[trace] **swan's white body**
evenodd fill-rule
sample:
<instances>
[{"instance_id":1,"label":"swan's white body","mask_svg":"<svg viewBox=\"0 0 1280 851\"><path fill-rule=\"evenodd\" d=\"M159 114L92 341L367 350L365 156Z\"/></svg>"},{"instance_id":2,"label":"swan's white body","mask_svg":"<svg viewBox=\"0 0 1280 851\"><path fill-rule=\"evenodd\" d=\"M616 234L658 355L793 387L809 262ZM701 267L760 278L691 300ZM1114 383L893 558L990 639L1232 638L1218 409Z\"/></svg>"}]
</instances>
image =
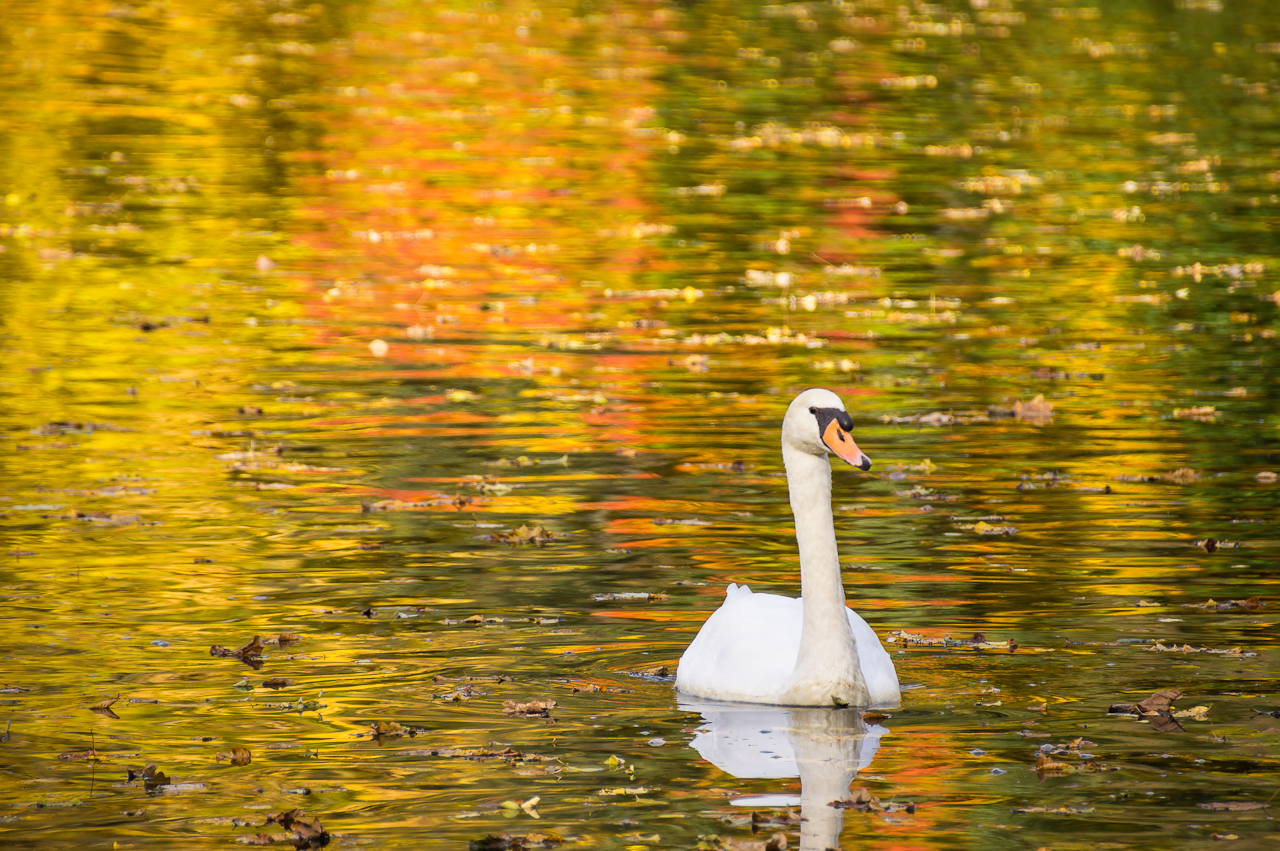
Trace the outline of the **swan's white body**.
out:
<instances>
[{"instance_id":1,"label":"swan's white body","mask_svg":"<svg viewBox=\"0 0 1280 851\"><path fill-rule=\"evenodd\" d=\"M894 663L869 625L845 604L831 503L830 450L865 470L871 466L843 426L850 421L838 396L825 389L808 389L791 403L783 423L782 447L801 563L801 599L751 592L748 587L729 584L725 602L709 617L679 662L676 689L688 694L716 700L783 705L831 706L838 705L865 706L899 702L900 690Z\"/></svg>"}]
</instances>

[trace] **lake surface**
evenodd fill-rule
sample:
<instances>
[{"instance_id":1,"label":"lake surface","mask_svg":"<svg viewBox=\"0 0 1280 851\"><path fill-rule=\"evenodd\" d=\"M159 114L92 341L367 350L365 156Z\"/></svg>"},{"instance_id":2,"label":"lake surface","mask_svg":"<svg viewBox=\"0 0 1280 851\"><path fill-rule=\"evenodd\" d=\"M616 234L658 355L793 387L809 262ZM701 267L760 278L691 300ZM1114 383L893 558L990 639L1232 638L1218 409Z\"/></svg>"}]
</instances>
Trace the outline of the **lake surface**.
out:
<instances>
[{"instance_id":1,"label":"lake surface","mask_svg":"<svg viewBox=\"0 0 1280 851\"><path fill-rule=\"evenodd\" d=\"M307 847L759 848L781 831L791 847L1158 848L1273 840L1280 763L1278 226L1280 222L1280 22L1270 2L707 3L116 2L11 0L0 15L0 348L0 726L0 843L9 848L227 848L265 836ZM849 602L888 640L905 693L886 713L700 705L673 692L674 663L731 582L796 596L800 582L777 433L791 396L812 385L841 393L873 469L835 468L836 520ZM1162 716L1108 713L1163 689L1184 692Z\"/></svg>"}]
</instances>

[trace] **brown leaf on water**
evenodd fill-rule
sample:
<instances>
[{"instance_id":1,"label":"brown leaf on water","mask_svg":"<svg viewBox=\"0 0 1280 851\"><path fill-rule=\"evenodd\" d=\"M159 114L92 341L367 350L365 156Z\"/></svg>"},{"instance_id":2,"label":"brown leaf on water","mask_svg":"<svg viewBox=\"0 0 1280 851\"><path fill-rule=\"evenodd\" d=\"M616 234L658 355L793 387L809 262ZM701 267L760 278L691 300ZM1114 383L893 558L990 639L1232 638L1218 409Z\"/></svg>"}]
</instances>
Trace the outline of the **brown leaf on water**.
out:
<instances>
[{"instance_id":1,"label":"brown leaf on water","mask_svg":"<svg viewBox=\"0 0 1280 851\"><path fill-rule=\"evenodd\" d=\"M1219 541L1216 539L1211 537L1204 540L1198 541L1195 544L1210 554L1216 552L1219 547Z\"/></svg>"},{"instance_id":2,"label":"brown leaf on water","mask_svg":"<svg viewBox=\"0 0 1280 851\"><path fill-rule=\"evenodd\" d=\"M259 663L254 669L261 667L260 659L264 645L260 637L255 635L252 640L242 647L236 650L232 650L218 645L210 646L210 656L239 659L253 666L253 661L258 659Z\"/></svg>"},{"instance_id":3,"label":"brown leaf on water","mask_svg":"<svg viewBox=\"0 0 1280 851\"><path fill-rule=\"evenodd\" d=\"M235 766L241 766L249 764L252 762L251 752L246 748L239 746L233 746L228 753L218 752L215 757L216 761L228 760L230 765Z\"/></svg>"},{"instance_id":4,"label":"brown leaf on water","mask_svg":"<svg viewBox=\"0 0 1280 851\"><path fill-rule=\"evenodd\" d=\"M1265 804L1259 802L1249 801L1229 801L1227 802L1203 802L1196 804L1200 808L1215 811L1243 811L1259 809L1265 809Z\"/></svg>"},{"instance_id":5,"label":"brown leaf on water","mask_svg":"<svg viewBox=\"0 0 1280 851\"><path fill-rule=\"evenodd\" d=\"M282 689L292 684L292 680L288 678L277 677L267 679L262 682L262 686L270 689L277 690Z\"/></svg>"},{"instance_id":6,"label":"brown leaf on water","mask_svg":"<svg viewBox=\"0 0 1280 851\"><path fill-rule=\"evenodd\" d=\"M667 594L660 592L606 592L592 595L592 601L622 601L655 602L665 601L670 598Z\"/></svg>"},{"instance_id":7,"label":"brown leaf on water","mask_svg":"<svg viewBox=\"0 0 1280 851\"><path fill-rule=\"evenodd\" d=\"M828 806L838 809L850 809L861 812L901 812L914 813L916 808L915 803L882 803L879 798L872 794L865 788L859 788L851 791L850 798L829 802Z\"/></svg>"},{"instance_id":8,"label":"brown leaf on water","mask_svg":"<svg viewBox=\"0 0 1280 851\"><path fill-rule=\"evenodd\" d=\"M779 831L766 839L752 840L742 840L729 837L720 837L719 846L723 851L788 851L788 839L786 833Z\"/></svg>"},{"instance_id":9,"label":"brown leaf on water","mask_svg":"<svg viewBox=\"0 0 1280 851\"><path fill-rule=\"evenodd\" d=\"M102 700L88 707L90 709L95 711L108 710L119 700L120 697L119 692L116 697Z\"/></svg>"},{"instance_id":10,"label":"brown leaf on water","mask_svg":"<svg viewBox=\"0 0 1280 851\"><path fill-rule=\"evenodd\" d=\"M505 700L503 704L503 714L531 717L548 717L550 712L557 704L556 700L546 699L544 700L533 700L526 703L519 703L513 700Z\"/></svg>"},{"instance_id":11,"label":"brown leaf on water","mask_svg":"<svg viewBox=\"0 0 1280 851\"><path fill-rule=\"evenodd\" d=\"M1266 607L1266 603L1255 596L1240 600L1229 600L1220 602L1210 599L1202 603L1191 603L1181 604L1185 608L1195 608L1210 611L1226 611L1238 608L1250 611L1254 611Z\"/></svg>"},{"instance_id":12,"label":"brown leaf on water","mask_svg":"<svg viewBox=\"0 0 1280 851\"><path fill-rule=\"evenodd\" d=\"M268 816L265 825L278 824L285 830L294 834L293 844L296 849L308 849L321 848L328 844L331 838L330 834L323 829L318 819L308 821L300 817L300 810L295 809Z\"/></svg>"},{"instance_id":13,"label":"brown leaf on water","mask_svg":"<svg viewBox=\"0 0 1280 851\"><path fill-rule=\"evenodd\" d=\"M271 836L264 833L258 833L251 836L242 837L239 841L244 844L249 845L254 845L263 846L273 844L276 840Z\"/></svg>"},{"instance_id":14,"label":"brown leaf on water","mask_svg":"<svg viewBox=\"0 0 1280 851\"><path fill-rule=\"evenodd\" d=\"M1049 774L1068 773L1072 771L1072 767L1066 763L1054 760L1042 751L1037 753L1037 758L1036 769L1039 774Z\"/></svg>"},{"instance_id":15,"label":"brown leaf on water","mask_svg":"<svg viewBox=\"0 0 1280 851\"><path fill-rule=\"evenodd\" d=\"M302 636L297 634L283 632L277 635L269 637L263 641L263 645L273 645L282 646L290 643L294 643L302 640Z\"/></svg>"},{"instance_id":16,"label":"brown leaf on water","mask_svg":"<svg viewBox=\"0 0 1280 851\"><path fill-rule=\"evenodd\" d=\"M154 763L150 763L139 771L132 769L127 769L128 780L143 779L145 791L151 791L162 786L171 785L172 781L170 777L156 767Z\"/></svg>"},{"instance_id":17,"label":"brown leaf on water","mask_svg":"<svg viewBox=\"0 0 1280 851\"><path fill-rule=\"evenodd\" d=\"M375 721L371 725L373 737L382 737L401 736L408 735L410 731L397 722Z\"/></svg>"},{"instance_id":18,"label":"brown leaf on water","mask_svg":"<svg viewBox=\"0 0 1280 851\"><path fill-rule=\"evenodd\" d=\"M876 725L891 718L891 714L875 711L868 711L862 713L861 717L864 722L869 725Z\"/></svg>"},{"instance_id":19,"label":"brown leaf on water","mask_svg":"<svg viewBox=\"0 0 1280 851\"><path fill-rule=\"evenodd\" d=\"M1115 703L1108 708L1108 713L1141 715L1163 711L1168 711L1173 701L1182 696L1183 692L1177 689L1160 689L1147 698L1137 704L1129 703Z\"/></svg>"},{"instance_id":20,"label":"brown leaf on water","mask_svg":"<svg viewBox=\"0 0 1280 851\"><path fill-rule=\"evenodd\" d=\"M1192 468L1179 468L1163 475L1162 479L1178 484L1189 484L1199 478L1200 474Z\"/></svg>"},{"instance_id":21,"label":"brown leaf on water","mask_svg":"<svg viewBox=\"0 0 1280 851\"><path fill-rule=\"evenodd\" d=\"M1016 401L1013 407L1014 415L1018 421L1036 425L1044 425L1052 420L1054 406L1044 398L1043 394L1039 394L1028 402Z\"/></svg>"},{"instance_id":22,"label":"brown leaf on water","mask_svg":"<svg viewBox=\"0 0 1280 851\"><path fill-rule=\"evenodd\" d=\"M565 842L565 838L553 832L531 833L524 836L516 836L505 834L496 834L488 835L478 840L472 840L469 844L470 851L524 851L524 849L551 848L559 846Z\"/></svg>"},{"instance_id":23,"label":"brown leaf on water","mask_svg":"<svg viewBox=\"0 0 1280 851\"><path fill-rule=\"evenodd\" d=\"M1155 712L1168 711L1174 701L1182 696L1183 692L1178 689L1161 689L1136 704L1141 714L1147 714Z\"/></svg>"},{"instance_id":24,"label":"brown leaf on water","mask_svg":"<svg viewBox=\"0 0 1280 851\"><path fill-rule=\"evenodd\" d=\"M497 543L506 543L512 545L533 545L541 547L548 541L554 540L557 536L540 524L531 527L524 523L516 530L506 530L484 536L484 540Z\"/></svg>"}]
</instances>

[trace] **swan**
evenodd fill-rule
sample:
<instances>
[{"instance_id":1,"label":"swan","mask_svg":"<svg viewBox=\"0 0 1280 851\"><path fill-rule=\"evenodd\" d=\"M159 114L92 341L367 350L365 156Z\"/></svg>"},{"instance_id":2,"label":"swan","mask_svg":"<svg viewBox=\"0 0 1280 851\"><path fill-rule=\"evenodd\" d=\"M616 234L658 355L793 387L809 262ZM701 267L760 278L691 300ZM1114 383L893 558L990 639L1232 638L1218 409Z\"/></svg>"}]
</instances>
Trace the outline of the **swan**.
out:
<instances>
[{"instance_id":1,"label":"swan","mask_svg":"<svg viewBox=\"0 0 1280 851\"><path fill-rule=\"evenodd\" d=\"M675 688L685 694L712 700L795 706L866 706L899 702L899 684L893 661L866 620L847 607L840 572L831 501L832 488L829 452L866 472L872 461L860 450L849 433L853 423L840 398L829 390L813 387L792 400L782 423L782 451L799 550L802 598L753 593L746 585L729 584L723 604L708 618L679 661Z\"/></svg>"}]
</instances>

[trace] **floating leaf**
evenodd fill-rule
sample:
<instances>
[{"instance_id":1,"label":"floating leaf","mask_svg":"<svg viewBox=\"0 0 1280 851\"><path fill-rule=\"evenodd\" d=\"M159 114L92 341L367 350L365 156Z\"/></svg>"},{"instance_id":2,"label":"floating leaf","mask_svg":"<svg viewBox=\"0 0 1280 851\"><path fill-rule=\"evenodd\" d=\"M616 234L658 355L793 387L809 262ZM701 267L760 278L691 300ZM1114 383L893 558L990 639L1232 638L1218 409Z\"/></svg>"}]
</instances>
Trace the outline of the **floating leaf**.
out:
<instances>
[{"instance_id":1,"label":"floating leaf","mask_svg":"<svg viewBox=\"0 0 1280 851\"><path fill-rule=\"evenodd\" d=\"M849 798L830 802L828 806L838 809L848 809L863 812L901 812L914 813L916 808L915 803L903 803L891 802L887 804L882 803L877 797L864 788L860 788L852 791ZM780 848L786 848L784 843Z\"/></svg>"},{"instance_id":2,"label":"floating leaf","mask_svg":"<svg viewBox=\"0 0 1280 851\"><path fill-rule=\"evenodd\" d=\"M1069 772L1073 769L1069 764L1054 760L1046 753L1042 751L1037 753L1037 758L1036 769L1038 773L1046 774L1055 773L1065 773Z\"/></svg>"},{"instance_id":3,"label":"floating leaf","mask_svg":"<svg viewBox=\"0 0 1280 851\"><path fill-rule=\"evenodd\" d=\"M228 753L217 753L215 758L218 762L226 758L232 766L241 766L249 764L252 762L251 752L246 748L239 746L233 746Z\"/></svg>"},{"instance_id":4,"label":"floating leaf","mask_svg":"<svg viewBox=\"0 0 1280 851\"><path fill-rule=\"evenodd\" d=\"M551 709L558 705L555 700L547 699L545 700L535 700L524 703L519 703L513 700L505 700L503 704L503 713L509 715L547 717Z\"/></svg>"},{"instance_id":5,"label":"floating leaf","mask_svg":"<svg viewBox=\"0 0 1280 851\"><path fill-rule=\"evenodd\" d=\"M533 833L523 836L515 836L504 834L489 835L479 840L472 840L468 846L469 851L521 851L525 849L548 848L557 847L565 842L565 838L555 833Z\"/></svg>"},{"instance_id":6,"label":"floating leaf","mask_svg":"<svg viewBox=\"0 0 1280 851\"><path fill-rule=\"evenodd\" d=\"M143 779L145 791L152 791L160 787L172 784L171 779L156 767L154 763L150 763L138 772L133 769L126 769L128 780Z\"/></svg>"},{"instance_id":7,"label":"floating leaf","mask_svg":"<svg viewBox=\"0 0 1280 851\"><path fill-rule=\"evenodd\" d=\"M262 683L263 687L275 690L282 689L292 684L292 680L288 678L278 677L266 679Z\"/></svg>"},{"instance_id":8,"label":"floating leaf","mask_svg":"<svg viewBox=\"0 0 1280 851\"><path fill-rule=\"evenodd\" d=\"M259 636L255 635L251 641L237 650L231 650L227 648L215 645L210 648L210 655L215 657L236 658L248 664L256 670L262 667L261 655L264 645Z\"/></svg>"},{"instance_id":9,"label":"floating leaf","mask_svg":"<svg viewBox=\"0 0 1280 851\"><path fill-rule=\"evenodd\" d=\"M612 593L604 593L594 594L591 599L595 601L664 601L670 598L667 594L659 592L614 592Z\"/></svg>"}]
</instances>

